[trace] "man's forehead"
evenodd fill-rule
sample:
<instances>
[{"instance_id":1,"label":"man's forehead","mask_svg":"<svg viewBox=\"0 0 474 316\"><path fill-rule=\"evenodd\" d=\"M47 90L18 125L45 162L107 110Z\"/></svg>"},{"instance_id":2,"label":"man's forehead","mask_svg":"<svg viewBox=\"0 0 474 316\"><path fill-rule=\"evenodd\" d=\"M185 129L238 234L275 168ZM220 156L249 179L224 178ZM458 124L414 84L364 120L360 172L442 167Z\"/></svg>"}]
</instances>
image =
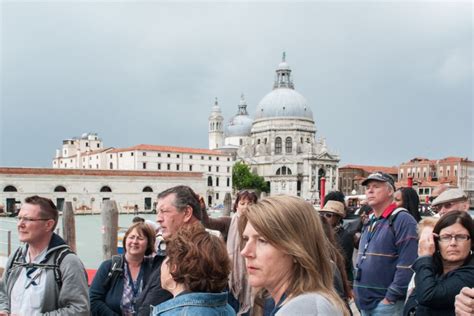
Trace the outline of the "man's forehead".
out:
<instances>
[{"instance_id":1,"label":"man's forehead","mask_svg":"<svg viewBox=\"0 0 474 316\"><path fill-rule=\"evenodd\" d=\"M25 203L21 205L20 212L39 212L40 210L40 209L39 205L29 204L30 203Z\"/></svg>"},{"instance_id":2,"label":"man's forehead","mask_svg":"<svg viewBox=\"0 0 474 316\"><path fill-rule=\"evenodd\" d=\"M166 196L157 200L157 204L158 208L169 207L174 207L175 198L176 198L175 194L170 194Z\"/></svg>"}]
</instances>

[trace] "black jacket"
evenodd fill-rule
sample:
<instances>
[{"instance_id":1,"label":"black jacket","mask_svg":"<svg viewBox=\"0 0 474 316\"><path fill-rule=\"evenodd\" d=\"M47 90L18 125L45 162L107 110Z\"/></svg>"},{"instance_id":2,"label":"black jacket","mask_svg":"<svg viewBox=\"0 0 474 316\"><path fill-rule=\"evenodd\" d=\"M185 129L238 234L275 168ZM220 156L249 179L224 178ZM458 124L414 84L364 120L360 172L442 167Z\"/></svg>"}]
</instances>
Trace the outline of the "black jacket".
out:
<instances>
[{"instance_id":1,"label":"black jacket","mask_svg":"<svg viewBox=\"0 0 474 316\"><path fill-rule=\"evenodd\" d=\"M474 287L474 259L471 254L471 260L466 264L444 275L439 275L435 273L432 257L424 256L417 259L411 268L415 271L415 289L406 302L403 315L410 315L408 311L416 305L416 315L419 316L427 315L436 316L436 315L443 316L455 315L454 305L455 297L463 287Z\"/></svg>"},{"instance_id":2,"label":"black jacket","mask_svg":"<svg viewBox=\"0 0 474 316\"><path fill-rule=\"evenodd\" d=\"M111 271L112 260L110 259L103 262L100 266L95 276L90 288L89 294L91 305L91 316L99 315L104 316L121 315L122 313L120 305L123 293L124 283L123 285L124 278L122 273L113 284L110 284L106 287L104 287L104 282L107 278L108 273ZM146 288L147 282L151 282L152 264L152 259L144 258L142 265L144 274L143 277L143 288Z\"/></svg>"},{"instance_id":3,"label":"black jacket","mask_svg":"<svg viewBox=\"0 0 474 316\"><path fill-rule=\"evenodd\" d=\"M151 275L148 280L148 282L141 293L138 297L136 303L137 316L150 316L150 307L151 305L155 306L159 304L172 298L172 295L161 287L161 282L160 278L161 274L161 265L166 257L158 255L154 257L153 267L153 271Z\"/></svg>"}]
</instances>

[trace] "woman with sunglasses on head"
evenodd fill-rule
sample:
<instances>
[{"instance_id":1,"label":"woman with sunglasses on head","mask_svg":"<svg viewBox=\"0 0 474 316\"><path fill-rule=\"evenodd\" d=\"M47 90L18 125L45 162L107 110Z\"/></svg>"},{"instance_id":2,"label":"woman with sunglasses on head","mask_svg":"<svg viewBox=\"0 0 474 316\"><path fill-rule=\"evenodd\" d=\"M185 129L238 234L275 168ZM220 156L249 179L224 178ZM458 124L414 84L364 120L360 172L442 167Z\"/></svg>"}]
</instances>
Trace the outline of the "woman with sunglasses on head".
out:
<instances>
[{"instance_id":1,"label":"woman with sunglasses on head","mask_svg":"<svg viewBox=\"0 0 474 316\"><path fill-rule=\"evenodd\" d=\"M205 204L203 198L200 198L201 206L203 210L202 223L205 227L210 229L219 230L223 236L227 246L227 250L230 257L232 267L229 279L229 303L236 311L238 315L245 315L249 312L251 305L251 289L248 283L245 268L244 260L240 253L240 237L238 233L238 220L247 207L257 202L258 198L255 192L245 190L238 192L233 208L234 216L222 216L218 218L210 218L205 209Z\"/></svg>"},{"instance_id":2,"label":"woman with sunglasses on head","mask_svg":"<svg viewBox=\"0 0 474 316\"><path fill-rule=\"evenodd\" d=\"M455 315L454 305L456 296L464 286L474 287L474 260L473 253L474 245L472 240L474 236L474 223L468 212L454 211L441 217L435 226L432 233L420 238L418 252L419 257L411 267L415 272L415 288L405 304L404 315L441 315L446 316Z\"/></svg>"}]
</instances>

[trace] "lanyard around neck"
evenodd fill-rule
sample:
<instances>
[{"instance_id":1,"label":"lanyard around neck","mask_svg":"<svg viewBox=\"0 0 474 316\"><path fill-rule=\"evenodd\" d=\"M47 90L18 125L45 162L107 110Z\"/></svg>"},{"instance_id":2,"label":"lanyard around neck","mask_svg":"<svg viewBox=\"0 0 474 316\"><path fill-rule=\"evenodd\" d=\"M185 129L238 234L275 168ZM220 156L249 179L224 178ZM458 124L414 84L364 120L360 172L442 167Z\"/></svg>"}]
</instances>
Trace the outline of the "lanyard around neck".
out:
<instances>
[{"instance_id":1,"label":"lanyard around neck","mask_svg":"<svg viewBox=\"0 0 474 316\"><path fill-rule=\"evenodd\" d=\"M131 274L131 270L127 261L127 271L129 280L129 284L132 289L134 299L137 296L140 289L143 277L143 265L140 266L140 270L136 280L136 282L134 282L132 277Z\"/></svg>"}]
</instances>

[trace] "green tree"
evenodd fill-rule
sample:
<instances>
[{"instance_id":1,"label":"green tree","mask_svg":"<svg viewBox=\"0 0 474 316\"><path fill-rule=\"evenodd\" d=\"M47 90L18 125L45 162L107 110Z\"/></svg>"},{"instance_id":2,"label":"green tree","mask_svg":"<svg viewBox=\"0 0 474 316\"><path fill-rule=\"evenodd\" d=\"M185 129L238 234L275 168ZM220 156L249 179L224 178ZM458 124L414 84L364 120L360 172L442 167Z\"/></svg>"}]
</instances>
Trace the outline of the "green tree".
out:
<instances>
[{"instance_id":1,"label":"green tree","mask_svg":"<svg viewBox=\"0 0 474 316\"><path fill-rule=\"evenodd\" d=\"M248 189L259 190L257 191L269 193L270 189L267 182L265 181L263 177L257 175L251 172L249 166L244 163L239 161L234 164L233 169L233 188L237 190Z\"/></svg>"}]
</instances>

